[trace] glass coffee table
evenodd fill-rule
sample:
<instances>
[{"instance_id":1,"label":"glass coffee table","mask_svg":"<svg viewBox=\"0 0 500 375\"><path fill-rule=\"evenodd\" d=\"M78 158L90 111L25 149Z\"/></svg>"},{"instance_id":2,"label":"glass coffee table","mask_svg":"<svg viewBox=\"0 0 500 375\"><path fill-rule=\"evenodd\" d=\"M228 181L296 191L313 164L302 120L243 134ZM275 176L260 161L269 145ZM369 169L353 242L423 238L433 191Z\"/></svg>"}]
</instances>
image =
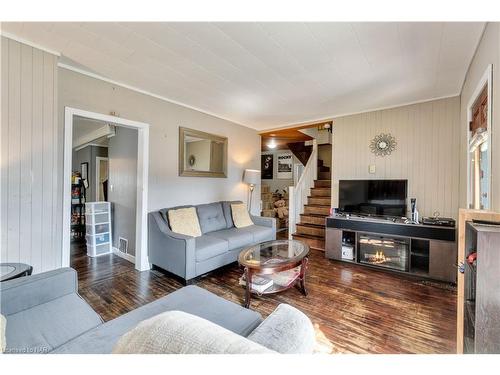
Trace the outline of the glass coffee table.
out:
<instances>
[{"instance_id":1,"label":"glass coffee table","mask_svg":"<svg viewBox=\"0 0 500 375\"><path fill-rule=\"evenodd\" d=\"M21 263L0 263L0 282L6 281L25 276L32 275L33 267L27 264Z\"/></svg>"},{"instance_id":2,"label":"glass coffee table","mask_svg":"<svg viewBox=\"0 0 500 375\"><path fill-rule=\"evenodd\" d=\"M305 285L305 277L308 260L309 246L301 241L293 240L274 240L254 245L247 248L242 251L239 256L239 263L244 269L244 274L240 280L240 284L245 285L245 308L249 307L252 293L260 295L280 292L293 287L298 284L302 293L307 296L307 291ZM251 287L247 287L250 283Z\"/></svg>"}]
</instances>

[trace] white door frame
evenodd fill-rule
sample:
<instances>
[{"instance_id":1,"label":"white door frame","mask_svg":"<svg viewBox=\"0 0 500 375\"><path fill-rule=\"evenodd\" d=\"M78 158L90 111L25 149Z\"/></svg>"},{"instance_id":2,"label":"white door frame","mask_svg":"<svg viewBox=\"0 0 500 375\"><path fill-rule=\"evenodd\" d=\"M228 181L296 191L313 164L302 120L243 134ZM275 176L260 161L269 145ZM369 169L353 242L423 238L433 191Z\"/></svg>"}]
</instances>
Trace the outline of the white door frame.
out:
<instances>
[{"instance_id":1,"label":"white door frame","mask_svg":"<svg viewBox=\"0 0 500 375\"><path fill-rule=\"evenodd\" d=\"M484 209L491 209L492 199L491 193L492 191L492 179L493 175L492 164L492 97L493 69L493 65L489 63L483 75L477 84L475 89L468 102L467 107L467 121L465 125L466 126L467 142L466 146L467 158L467 208L469 208L472 201L470 167L470 154L469 150L470 138L470 134L469 125L472 120L473 113L472 112L472 108L485 86L487 84L487 100L488 104L487 121L488 151L487 153L488 157L488 168L490 175L488 181L488 197L489 207Z\"/></svg>"},{"instance_id":2,"label":"white door frame","mask_svg":"<svg viewBox=\"0 0 500 375\"><path fill-rule=\"evenodd\" d=\"M70 266L71 198L72 143L73 123L74 115L111 123L130 128L137 129L138 135L137 178L136 243L135 269L142 271L150 269L148 258L147 227L148 193L149 140L149 124L122 118L74 108L65 106L64 133L63 206L63 225L62 248L62 267Z\"/></svg>"},{"instance_id":3,"label":"white door frame","mask_svg":"<svg viewBox=\"0 0 500 375\"><path fill-rule=\"evenodd\" d=\"M103 157L97 156L95 161L96 165L96 174L95 178L96 182L95 186L96 192L96 201L98 197L100 189L100 161L106 160L109 163L109 161L108 157ZM108 177L109 175L109 165L108 163Z\"/></svg>"}]
</instances>

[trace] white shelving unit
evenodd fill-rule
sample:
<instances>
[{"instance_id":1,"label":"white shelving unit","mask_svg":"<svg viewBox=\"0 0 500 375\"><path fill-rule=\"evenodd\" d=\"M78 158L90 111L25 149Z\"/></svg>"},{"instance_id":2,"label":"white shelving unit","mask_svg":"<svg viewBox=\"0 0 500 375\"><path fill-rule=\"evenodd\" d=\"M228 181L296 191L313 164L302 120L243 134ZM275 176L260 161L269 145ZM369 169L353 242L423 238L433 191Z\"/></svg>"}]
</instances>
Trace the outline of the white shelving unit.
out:
<instances>
[{"instance_id":1,"label":"white shelving unit","mask_svg":"<svg viewBox=\"0 0 500 375\"><path fill-rule=\"evenodd\" d=\"M111 213L111 209L110 202L89 202L85 204L86 234L87 252L88 256L93 257L111 253L112 252Z\"/></svg>"}]
</instances>

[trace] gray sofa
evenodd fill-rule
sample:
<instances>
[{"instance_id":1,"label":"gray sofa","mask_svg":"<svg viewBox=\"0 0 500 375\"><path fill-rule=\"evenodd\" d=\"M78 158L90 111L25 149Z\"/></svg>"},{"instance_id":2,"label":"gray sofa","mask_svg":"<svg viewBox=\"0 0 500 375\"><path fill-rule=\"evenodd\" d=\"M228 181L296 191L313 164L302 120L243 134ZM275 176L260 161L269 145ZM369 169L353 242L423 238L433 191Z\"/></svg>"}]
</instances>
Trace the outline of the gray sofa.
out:
<instances>
[{"instance_id":1,"label":"gray sofa","mask_svg":"<svg viewBox=\"0 0 500 375\"><path fill-rule=\"evenodd\" d=\"M251 216L254 225L243 228L234 227L231 212L231 203L242 203L238 202L224 201L194 206L181 206L163 209L149 213L149 262L153 265L179 276L187 282L196 277L218 268L236 261L240 251L248 245L276 239L276 222L274 218ZM167 213L171 209L184 208L195 206L202 232L202 236L196 238L172 232L169 226Z\"/></svg>"},{"instance_id":2,"label":"gray sofa","mask_svg":"<svg viewBox=\"0 0 500 375\"><path fill-rule=\"evenodd\" d=\"M263 322L270 322L264 325L260 314L223 299L205 290L195 286L188 286L112 320L104 323L100 317L77 293L77 276L75 271L69 267L52 271L0 283L1 312L6 318L6 353L61 353L84 354L89 353L102 354L111 353L113 348L121 337L145 320L169 311L180 311L203 318L243 337L255 334L254 342L263 343L269 342L269 348L273 350L279 349L273 340L287 330L282 328L287 324L292 326L282 341L288 346L283 352L303 350L293 346L307 341L307 352L311 346L311 339L314 335L311 323L303 314L294 309L296 314L280 317L284 313L272 315ZM271 339L263 341L262 334ZM263 326L259 334L257 326ZM303 331L297 330L296 327L302 327ZM273 331L272 327L277 327L277 331Z\"/></svg>"}]
</instances>

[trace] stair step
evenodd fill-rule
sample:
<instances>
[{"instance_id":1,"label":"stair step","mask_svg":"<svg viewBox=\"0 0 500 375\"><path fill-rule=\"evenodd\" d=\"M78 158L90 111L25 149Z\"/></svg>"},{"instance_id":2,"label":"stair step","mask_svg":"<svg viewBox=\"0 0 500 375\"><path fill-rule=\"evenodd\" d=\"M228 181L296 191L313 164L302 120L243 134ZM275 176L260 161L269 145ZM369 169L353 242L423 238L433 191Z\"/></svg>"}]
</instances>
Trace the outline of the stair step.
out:
<instances>
[{"instance_id":1,"label":"stair step","mask_svg":"<svg viewBox=\"0 0 500 375\"><path fill-rule=\"evenodd\" d=\"M293 239L304 242L309 245L310 248L318 250L325 251L325 239L318 236L301 234L294 233L293 236L292 234Z\"/></svg>"},{"instance_id":2,"label":"stair step","mask_svg":"<svg viewBox=\"0 0 500 375\"><path fill-rule=\"evenodd\" d=\"M309 196L308 199L308 204L315 205L324 205L330 207L331 203L331 197L315 196Z\"/></svg>"},{"instance_id":3,"label":"stair step","mask_svg":"<svg viewBox=\"0 0 500 375\"><path fill-rule=\"evenodd\" d=\"M318 172L318 178L321 179L331 179L331 172L320 172L322 171Z\"/></svg>"},{"instance_id":4,"label":"stair step","mask_svg":"<svg viewBox=\"0 0 500 375\"><path fill-rule=\"evenodd\" d=\"M325 187L318 188L314 187L316 188L311 188L311 196L318 197L316 196L329 197L331 196L331 188L323 188Z\"/></svg>"},{"instance_id":5,"label":"stair step","mask_svg":"<svg viewBox=\"0 0 500 375\"><path fill-rule=\"evenodd\" d=\"M331 180L315 180L314 182L314 186L315 188L319 188L324 187L331 188Z\"/></svg>"},{"instance_id":6,"label":"stair step","mask_svg":"<svg viewBox=\"0 0 500 375\"><path fill-rule=\"evenodd\" d=\"M301 234L312 235L324 238L325 236L325 226L311 224L299 223L300 224L296 224L296 226L297 234Z\"/></svg>"},{"instance_id":7,"label":"stair step","mask_svg":"<svg viewBox=\"0 0 500 375\"><path fill-rule=\"evenodd\" d=\"M304 208L304 214L318 214L329 215L330 211L330 206L314 205L305 205Z\"/></svg>"},{"instance_id":8,"label":"stair step","mask_svg":"<svg viewBox=\"0 0 500 375\"><path fill-rule=\"evenodd\" d=\"M300 218L301 218L300 222L303 224L307 224L324 225L326 224L326 219L327 215L313 214L300 214Z\"/></svg>"},{"instance_id":9,"label":"stair step","mask_svg":"<svg viewBox=\"0 0 500 375\"><path fill-rule=\"evenodd\" d=\"M326 166L318 166L318 172L330 172L330 167Z\"/></svg>"}]
</instances>

